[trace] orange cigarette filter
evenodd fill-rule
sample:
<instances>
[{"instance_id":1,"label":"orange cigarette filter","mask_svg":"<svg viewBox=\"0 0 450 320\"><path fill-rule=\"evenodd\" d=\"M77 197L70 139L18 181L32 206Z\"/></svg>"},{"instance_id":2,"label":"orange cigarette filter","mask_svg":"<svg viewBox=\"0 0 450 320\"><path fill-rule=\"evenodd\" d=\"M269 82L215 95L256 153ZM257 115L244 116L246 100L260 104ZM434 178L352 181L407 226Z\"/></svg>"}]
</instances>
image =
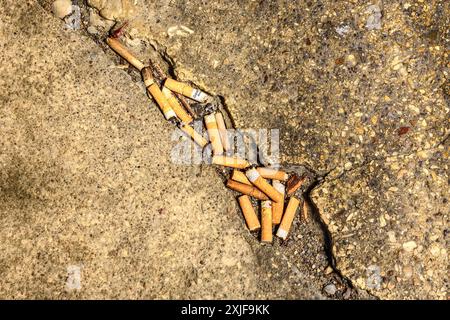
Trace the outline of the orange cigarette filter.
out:
<instances>
[{"instance_id":1,"label":"orange cigarette filter","mask_svg":"<svg viewBox=\"0 0 450 320\"><path fill-rule=\"evenodd\" d=\"M219 155L223 154L223 148L220 135L217 124L216 119L214 114L204 115L205 124L212 147L214 155Z\"/></svg>"},{"instance_id":2,"label":"orange cigarette filter","mask_svg":"<svg viewBox=\"0 0 450 320\"><path fill-rule=\"evenodd\" d=\"M289 232L296 213L300 203L300 200L293 196L292 196L289 201L288 205L285 212L276 234L276 235L284 240L287 238Z\"/></svg>"},{"instance_id":3,"label":"orange cigarette filter","mask_svg":"<svg viewBox=\"0 0 450 320\"><path fill-rule=\"evenodd\" d=\"M198 89L193 88L187 84L185 83L180 82L170 78L167 78L164 84L164 85L172 91L176 92L185 96L192 99L202 103L208 102L210 96L204 92Z\"/></svg>"},{"instance_id":4,"label":"orange cigarette filter","mask_svg":"<svg viewBox=\"0 0 450 320\"><path fill-rule=\"evenodd\" d=\"M163 95L165 96L169 103L169 104L174 111L177 116L182 122L188 124L190 123L194 120L180 104L175 96L168 88L164 87L163 86L162 91Z\"/></svg>"},{"instance_id":5,"label":"orange cigarette filter","mask_svg":"<svg viewBox=\"0 0 450 320\"><path fill-rule=\"evenodd\" d=\"M247 226L250 231L254 231L260 229L261 227L259 220L250 200L249 196L245 195L241 195L243 196L238 197L238 201L244 216Z\"/></svg>"},{"instance_id":6,"label":"orange cigarette filter","mask_svg":"<svg viewBox=\"0 0 450 320\"><path fill-rule=\"evenodd\" d=\"M241 183L243 183L248 185L252 185L252 184L248 179L244 172L237 170L233 170L233 172L231 178L231 179Z\"/></svg>"},{"instance_id":7,"label":"orange cigarette filter","mask_svg":"<svg viewBox=\"0 0 450 320\"><path fill-rule=\"evenodd\" d=\"M288 179L288 175L286 172L278 170L271 168L263 167L257 168L257 170L263 178L276 180L285 181Z\"/></svg>"},{"instance_id":8,"label":"orange cigarette filter","mask_svg":"<svg viewBox=\"0 0 450 320\"><path fill-rule=\"evenodd\" d=\"M190 137L191 137L194 142L198 144L201 148L204 148L208 143L208 141L200 134L196 131L195 131L193 127L187 124L182 124L180 127L180 129Z\"/></svg>"},{"instance_id":9,"label":"orange cigarette filter","mask_svg":"<svg viewBox=\"0 0 450 320\"><path fill-rule=\"evenodd\" d=\"M234 168L239 169L244 169L250 166L250 163L246 160L241 158L235 157L231 157L220 155L214 155L212 158L212 162L213 164L225 166Z\"/></svg>"},{"instance_id":10,"label":"orange cigarette filter","mask_svg":"<svg viewBox=\"0 0 450 320\"><path fill-rule=\"evenodd\" d=\"M276 202L281 202L283 199L283 195L276 190L272 185L270 185L268 181L263 178L255 168L252 168L246 171L246 175L250 182L263 192L272 200Z\"/></svg>"},{"instance_id":11,"label":"orange cigarette filter","mask_svg":"<svg viewBox=\"0 0 450 320\"><path fill-rule=\"evenodd\" d=\"M118 40L114 38L108 37L106 40L107 44L118 54L128 62L140 71L144 68L144 64L131 53L128 49L124 47L122 43Z\"/></svg>"},{"instance_id":12,"label":"orange cigarette filter","mask_svg":"<svg viewBox=\"0 0 450 320\"><path fill-rule=\"evenodd\" d=\"M169 103L154 80L151 71L149 67L142 68L142 76L144 80L145 85L149 94L153 97L159 107L167 120L176 117L176 115Z\"/></svg>"},{"instance_id":13,"label":"orange cigarette filter","mask_svg":"<svg viewBox=\"0 0 450 320\"><path fill-rule=\"evenodd\" d=\"M262 201L261 206L261 241L265 243L272 243L273 238L272 231L272 203L269 199L269 201Z\"/></svg>"},{"instance_id":14,"label":"orange cigarette filter","mask_svg":"<svg viewBox=\"0 0 450 320\"><path fill-rule=\"evenodd\" d=\"M273 187L280 193L284 196L283 197L282 201L278 202L274 202L272 205L272 222L275 226L276 225L280 224L283 214L284 208L284 201L285 187L281 182L277 180L273 180L272 183Z\"/></svg>"},{"instance_id":15,"label":"orange cigarette filter","mask_svg":"<svg viewBox=\"0 0 450 320\"><path fill-rule=\"evenodd\" d=\"M227 130L223 116L224 115L220 112L217 112L215 115L217 125L221 139L222 144L225 151L227 151L231 150L231 146L228 135L227 134Z\"/></svg>"},{"instance_id":16,"label":"orange cigarette filter","mask_svg":"<svg viewBox=\"0 0 450 320\"><path fill-rule=\"evenodd\" d=\"M245 195L247 195L255 198L261 200L268 200L269 198L262 192L255 187L240 183L229 179L227 182L226 186L231 189L239 192Z\"/></svg>"}]
</instances>

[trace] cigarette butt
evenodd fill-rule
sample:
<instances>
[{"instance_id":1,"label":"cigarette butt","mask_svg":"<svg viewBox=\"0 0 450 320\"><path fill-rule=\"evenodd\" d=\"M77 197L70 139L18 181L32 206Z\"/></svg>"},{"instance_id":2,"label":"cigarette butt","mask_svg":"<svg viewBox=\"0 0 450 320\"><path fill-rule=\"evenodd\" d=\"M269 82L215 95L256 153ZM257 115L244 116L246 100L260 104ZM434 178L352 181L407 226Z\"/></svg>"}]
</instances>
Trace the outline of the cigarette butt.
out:
<instances>
[{"instance_id":1,"label":"cigarette butt","mask_svg":"<svg viewBox=\"0 0 450 320\"><path fill-rule=\"evenodd\" d=\"M184 132L190 137L191 137L194 142L198 144L201 148L204 148L208 143L208 141L200 134L196 131L195 131L193 127L187 124L184 124L180 126L180 129Z\"/></svg>"},{"instance_id":2,"label":"cigarette butt","mask_svg":"<svg viewBox=\"0 0 450 320\"><path fill-rule=\"evenodd\" d=\"M281 222L277 231L276 235L284 240L287 238L290 229L297 210L299 206L300 200L293 196L293 197L290 198L289 202Z\"/></svg>"},{"instance_id":3,"label":"cigarette butt","mask_svg":"<svg viewBox=\"0 0 450 320\"><path fill-rule=\"evenodd\" d=\"M246 160L241 158L235 157L222 156L218 155L214 155L212 158L212 162L213 164L225 166L234 168L239 169L244 169L250 166L250 163Z\"/></svg>"},{"instance_id":4,"label":"cigarette butt","mask_svg":"<svg viewBox=\"0 0 450 320\"><path fill-rule=\"evenodd\" d=\"M226 186L231 189L239 192L245 195L247 195L255 198L261 200L268 200L269 198L262 192L255 187L240 183L229 179L227 182Z\"/></svg>"},{"instance_id":5,"label":"cigarette butt","mask_svg":"<svg viewBox=\"0 0 450 320\"><path fill-rule=\"evenodd\" d=\"M169 103L169 104L174 111L177 116L182 122L188 124L190 123L194 120L180 104L175 96L168 88L164 87L163 86L162 91L163 95L165 96Z\"/></svg>"},{"instance_id":6,"label":"cigarette butt","mask_svg":"<svg viewBox=\"0 0 450 320\"><path fill-rule=\"evenodd\" d=\"M225 151L227 151L231 150L231 147L229 139L227 134L227 130L223 116L221 112L217 112L215 115L217 125L221 139L222 144Z\"/></svg>"},{"instance_id":7,"label":"cigarette butt","mask_svg":"<svg viewBox=\"0 0 450 320\"><path fill-rule=\"evenodd\" d=\"M276 190L273 186L269 184L269 182L262 177L256 169L253 168L246 171L246 175L250 182L263 192L272 200L276 202L281 202L283 198L283 195Z\"/></svg>"},{"instance_id":8,"label":"cigarette butt","mask_svg":"<svg viewBox=\"0 0 450 320\"><path fill-rule=\"evenodd\" d=\"M272 205L272 221L274 225L276 225L280 224L284 209L284 201L285 187L282 183L277 180L273 180L272 184L275 189L280 193L284 196L283 197L282 201L278 202L274 202Z\"/></svg>"},{"instance_id":9,"label":"cigarette butt","mask_svg":"<svg viewBox=\"0 0 450 320\"><path fill-rule=\"evenodd\" d=\"M193 88L187 84L185 83L180 82L170 78L167 78L164 84L164 85L172 91L179 93L187 97L202 103L206 102L209 100L210 96L204 92L198 89Z\"/></svg>"},{"instance_id":10,"label":"cigarette butt","mask_svg":"<svg viewBox=\"0 0 450 320\"><path fill-rule=\"evenodd\" d=\"M286 187L287 191L286 192L287 196L290 196L294 194L302 185L306 179L306 176L299 177L297 174L293 174L289 179L286 184L288 186Z\"/></svg>"},{"instance_id":11,"label":"cigarette butt","mask_svg":"<svg viewBox=\"0 0 450 320\"><path fill-rule=\"evenodd\" d=\"M254 231L259 229L262 227L261 226L255 211L253 207L249 197L247 195L243 195L238 198L238 200L239 204L243 213L247 226L250 231Z\"/></svg>"},{"instance_id":12,"label":"cigarette butt","mask_svg":"<svg viewBox=\"0 0 450 320\"><path fill-rule=\"evenodd\" d=\"M216 119L214 114L211 114L204 116L205 124L212 147L214 155L219 155L223 154L223 148L220 135L217 124Z\"/></svg>"},{"instance_id":13,"label":"cigarette butt","mask_svg":"<svg viewBox=\"0 0 450 320\"><path fill-rule=\"evenodd\" d=\"M261 167L256 169L263 178L277 180L284 181L288 180L288 175L286 172L278 170L271 168Z\"/></svg>"},{"instance_id":14,"label":"cigarette butt","mask_svg":"<svg viewBox=\"0 0 450 320\"><path fill-rule=\"evenodd\" d=\"M252 184L248 179L244 172L237 170L233 170L233 172L231 178L232 180L249 185L253 185Z\"/></svg>"},{"instance_id":15,"label":"cigarette butt","mask_svg":"<svg viewBox=\"0 0 450 320\"><path fill-rule=\"evenodd\" d=\"M309 208L310 210L309 206L306 201L303 201L302 213L303 219L306 221L304 222L309 222L310 218L310 213Z\"/></svg>"},{"instance_id":16,"label":"cigarette butt","mask_svg":"<svg viewBox=\"0 0 450 320\"><path fill-rule=\"evenodd\" d=\"M164 115L167 120L176 117L176 115L174 111L171 107L168 100L167 100L154 80L149 67L142 68L142 76L146 87L148 92L154 99Z\"/></svg>"},{"instance_id":17,"label":"cigarette butt","mask_svg":"<svg viewBox=\"0 0 450 320\"><path fill-rule=\"evenodd\" d=\"M107 44L118 54L128 62L140 71L144 68L144 64L139 60L126 48L118 40L114 38L108 37L106 40Z\"/></svg>"},{"instance_id":18,"label":"cigarette butt","mask_svg":"<svg viewBox=\"0 0 450 320\"><path fill-rule=\"evenodd\" d=\"M272 230L272 205L271 201L262 201L261 206L261 241L267 243L271 243L273 239Z\"/></svg>"}]
</instances>

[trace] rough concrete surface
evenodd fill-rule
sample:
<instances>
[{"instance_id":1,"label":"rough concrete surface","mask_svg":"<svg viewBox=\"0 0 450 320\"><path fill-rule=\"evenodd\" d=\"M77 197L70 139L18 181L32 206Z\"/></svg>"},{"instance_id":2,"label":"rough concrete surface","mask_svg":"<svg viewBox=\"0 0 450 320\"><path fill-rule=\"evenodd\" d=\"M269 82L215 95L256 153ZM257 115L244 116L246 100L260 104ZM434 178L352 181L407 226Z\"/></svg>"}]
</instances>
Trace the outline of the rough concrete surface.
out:
<instances>
[{"instance_id":1,"label":"rough concrete surface","mask_svg":"<svg viewBox=\"0 0 450 320\"><path fill-rule=\"evenodd\" d=\"M172 127L163 121L159 112L129 75L117 67L87 35L64 29L63 22L55 19L36 3L26 4L8 3L2 5L2 32L1 81L1 203L0 212L1 224L0 297L5 298L305 298L321 297L321 283L314 282L274 250L263 248L248 235L238 214L233 195L226 191L219 177L211 167L180 166L170 163ZM81 289L70 287L73 268L81 270Z\"/></svg>"},{"instance_id":2,"label":"rough concrete surface","mask_svg":"<svg viewBox=\"0 0 450 320\"><path fill-rule=\"evenodd\" d=\"M52 15L52 0L26 2L0 1L1 80L0 195L0 297L53 298L390 298L447 298L448 188L448 49L449 3L444 1L152 1L71 1L80 8L62 21ZM288 243L261 246L245 229L231 192L226 191L219 176L208 166L179 166L170 162L172 129L146 97L136 72L116 67L123 64L102 42L109 29L116 23L129 22L122 40L143 60L153 58L181 80L191 80L204 89L222 97L237 128L280 128L282 163L305 165L316 173L317 182L310 194L315 220L309 223L297 221ZM81 289L67 289L70 266L81 267Z\"/></svg>"}]
</instances>

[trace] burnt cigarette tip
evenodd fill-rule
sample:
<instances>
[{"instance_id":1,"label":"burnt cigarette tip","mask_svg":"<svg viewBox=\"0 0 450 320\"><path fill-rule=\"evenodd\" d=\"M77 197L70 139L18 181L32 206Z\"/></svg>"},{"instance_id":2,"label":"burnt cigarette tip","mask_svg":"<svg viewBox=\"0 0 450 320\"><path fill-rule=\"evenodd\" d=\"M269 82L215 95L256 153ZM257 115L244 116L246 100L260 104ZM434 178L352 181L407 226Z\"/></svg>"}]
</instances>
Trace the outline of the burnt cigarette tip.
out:
<instances>
[{"instance_id":1,"label":"burnt cigarette tip","mask_svg":"<svg viewBox=\"0 0 450 320\"><path fill-rule=\"evenodd\" d=\"M147 66L148 67L144 67L141 72L143 79L145 80L151 77L152 77L152 75L151 68Z\"/></svg>"}]
</instances>

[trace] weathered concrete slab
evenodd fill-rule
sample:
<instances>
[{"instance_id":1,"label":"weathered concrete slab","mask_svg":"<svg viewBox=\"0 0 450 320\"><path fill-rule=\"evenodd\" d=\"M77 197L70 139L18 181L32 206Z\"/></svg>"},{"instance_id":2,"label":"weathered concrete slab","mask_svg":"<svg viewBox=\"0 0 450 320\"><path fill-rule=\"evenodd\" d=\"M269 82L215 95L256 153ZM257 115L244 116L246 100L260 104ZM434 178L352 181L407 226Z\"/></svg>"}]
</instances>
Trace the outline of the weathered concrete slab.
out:
<instances>
[{"instance_id":1,"label":"weathered concrete slab","mask_svg":"<svg viewBox=\"0 0 450 320\"><path fill-rule=\"evenodd\" d=\"M357 165L373 157L383 157L414 150L432 148L446 135L448 107L442 91L446 78L444 68L446 63L445 44L448 34L448 5L442 1L430 1L413 4L355 1L351 2L321 1L282 2L238 1L216 2L205 4L200 1L163 1L155 4L151 1L140 1L132 14L121 16L122 21L130 17L132 38L143 39L164 50L174 62L179 78L192 80L213 92L223 96L238 127L281 128L283 159L287 162L305 163L320 172ZM367 27L367 22L373 18L374 7L381 11L380 29ZM129 45L146 51L142 42L129 40ZM400 127L409 127L408 132L399 136Z\"/></svg>"},{"instance_id":2,"label":"weathered concrete slab","mask_svg":"<svg viewBox=\"0 0 450 320\"><path fill-rule=\"evenodd\" d=\"M333 238L337 266L357 287L369 289L374 295L387 298L445 298L445 275L448 208L448 144L444 142L448 134L448 73L444 70L448 55L445 51L448 35L449 4L444 1L415 2L355 1L346 2L326 1L279 2L241 1L205 3L201 1L163 2L141 1L137 5L141 10L119 16L121 21L133 17L128 44L145 53L147 48L132 38L138 38L148 42L170 57L179 78L193 80L211 92L222 95L238 127L281 128L282 158L287 163L305 164L326 178L311 194ZM377 269L382 277L379 289L366 287L374 276L373 268ZM413 240L418 247L407 253L400 246ZM106 5L91 1L92 6L102 9Z\"/></svg>"},{"instance_id":3,"label":"weathered concrete slab","mask_svg":"<svg viewBox=\"0 0 450 320\"><path fill-rule=\"evenodd\" d=\"M313 197L327 224L334 239L333 251L339 268L343 274L354 280L356 285L367 290L378 297L393 299L405 298L426 299L447 299L447 273L448 265L447 238L449 204L448 171L448 141L437 148L408 155L375 160L348 172L339 178L329 180L313 193Z\"/></svg>"},{"instance_id":4,"label":"weathered concrete slab","mask_svg":"<svg viewBox=\"0 0 450 320\"><path fill-rule=\"evenodd\" d=\"M357 287L383 298L445 298L448 226L448 94L445 44L448 39L449 4L443 1L409 2L257 2L148 1L88 1L94 10L81 5L82 22L80 31L64 31L63 23L53 18L34 3L28 7L5 0L1 10L0 44L4 53L0 58L3 77L0 81L2 96L0 174L2 243L0 296L22 297L218 298L321 298L320 290L329 282L337 286L336 298L357 298L335 273L324 274L329 259L336 259L336 267ZM282 159L286 163L305 164L324 178L311 195L317 207L316 221L306 225L296 221L293 235L287 246L262 247L244 231L233 198L210 168L182 167L170 163L171 128L144 96L143 89L133 82L139 75L114 68L119 59L98 46L113 23L128 20L130 24L123 39L141 58L155 57L182 80L192 80L210 92L223 96L237 128L281 128ZM82 266L83 290L66 293L67 266ZM332 239L332 256L325 255L328 231ZM39 1L49 11L52 1Z\"/></svg>"},{"instance_id":5,"label":"weathered concrete slab","mask_svg":"<svg viewBox=\"0 0 450 320\"><path fill-rule=\"evenodd\" d=\"M220 179L210 167L176 166L170 161L172 127L163 121L159 111L127 73L117 67L90 38L78 31L66 30L62 21L53 17L34 1L27 2L3 1L0 13L0 44L2 52L0 59L0 134L0 298L256 298L311 297L320 296L320 287L305 282L305 277L272 251L260 252L259 245L250 245L247 233L238 214L232 194L226 191ZM284 275L277 281L270 277L278 273ZM82 276L79 284L76 279L78 272ZM279 264L276 271L271 263Z\"/></svg>"}]
</instances>

